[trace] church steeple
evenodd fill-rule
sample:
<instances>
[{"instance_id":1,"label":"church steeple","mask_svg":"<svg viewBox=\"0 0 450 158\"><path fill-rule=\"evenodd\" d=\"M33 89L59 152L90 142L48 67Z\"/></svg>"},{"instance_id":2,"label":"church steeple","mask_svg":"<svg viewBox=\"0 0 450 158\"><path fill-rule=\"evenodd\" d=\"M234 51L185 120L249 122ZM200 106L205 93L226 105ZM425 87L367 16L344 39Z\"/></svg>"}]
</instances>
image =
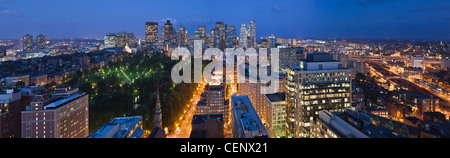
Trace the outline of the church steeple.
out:
<instances>
[{"instance_id":1,"label":"church steeple","mask_svg":"<svg viewBox=\"0 0 450 158\"><path fill-rule=\"evenodd\" d=\"M162 128L162 117L161 106L159 96L159 84L157 87L157 95L156 104L154 118L154 128L159 127L161 130Z\"/></svg>"}]
</instances>

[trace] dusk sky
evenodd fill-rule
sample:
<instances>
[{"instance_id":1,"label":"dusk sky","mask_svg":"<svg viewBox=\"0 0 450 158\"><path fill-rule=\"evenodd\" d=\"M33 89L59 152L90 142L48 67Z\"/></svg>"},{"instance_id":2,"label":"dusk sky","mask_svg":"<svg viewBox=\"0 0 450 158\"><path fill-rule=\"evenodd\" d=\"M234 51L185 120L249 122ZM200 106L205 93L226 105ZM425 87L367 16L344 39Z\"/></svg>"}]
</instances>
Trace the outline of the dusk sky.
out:
<instances>
[{"instance_id":1,"label":"dusk sky","mask_svg":"<svg viewBox=\"0 0 450 158\"><path fill-rule=\"evenodd\" d=\"M277 37L290 38L352 38L383 39L387 38L398 39L425 39L450 40L450 0L444 0L188 0L73 0L0 0L0 39L19 39L27 33L35 36L41 33L47 35L47 39L76 38L103 38L106 33L121 32L127 32L134 33L137 38L144 38L145 21L160 21L160 28L168 18L174 23L174 27L177 31L180 24L185 26L191 36L200 24L206 26L208 33L214 26L215 22L220 21L237 27L237 36L241 24L247 24L253 18L256 22L256 31L257 37L266 36L273 34Z\"/></svg>"}]
</instances>

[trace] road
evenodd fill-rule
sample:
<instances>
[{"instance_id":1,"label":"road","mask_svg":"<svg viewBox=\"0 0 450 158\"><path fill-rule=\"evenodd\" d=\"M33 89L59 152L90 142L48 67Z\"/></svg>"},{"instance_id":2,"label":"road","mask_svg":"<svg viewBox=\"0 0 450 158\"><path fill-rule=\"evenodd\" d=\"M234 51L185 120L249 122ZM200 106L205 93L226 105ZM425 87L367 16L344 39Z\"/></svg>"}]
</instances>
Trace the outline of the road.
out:
<instances>
[{"instance_id":1,"label":"road","mask_svg":"<svg viewBox=\"0 0 450 158\"><path fill-rule=\"evenodd\" d=\"M180 124L175 132L167 134L167 138L189 138L192 128L191 123L193 114L194 116L196 111L196 106L198 102L200 99L202 93L203 93L206 84L207 83L203 82L198 89L194 95L191 103L188 109L185 113L184 116L181 116L181 124Z\"/></svg>"}]
</instances>

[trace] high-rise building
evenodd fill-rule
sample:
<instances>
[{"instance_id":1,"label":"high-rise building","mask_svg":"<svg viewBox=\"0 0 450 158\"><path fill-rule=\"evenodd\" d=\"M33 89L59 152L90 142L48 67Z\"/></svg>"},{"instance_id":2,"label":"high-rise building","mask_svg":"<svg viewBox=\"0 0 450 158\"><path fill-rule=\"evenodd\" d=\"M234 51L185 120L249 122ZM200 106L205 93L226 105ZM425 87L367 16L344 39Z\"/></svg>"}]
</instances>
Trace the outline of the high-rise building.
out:
<instances>
[{"instance_id":1,"label":"high-rise building","mask_svg":"<svg viewBox=\"0 0 450 158\"><path fill-rule=\"evenodd\" d=\"M200 33L200 34L199 38L200 36L199 40L202 40L202 44L205 45L206 45L206 37L207 39L206 32L206 26L198 26L198 30Z\"/></svg>"},{"instance_id":2,"label":"high-rise building","mask_svg":"<svg viewBox=\"0 0 450 158\"><path fill-rule=\"evenodd\" d=\"M256 45L256 22L252 20L251 22L250 20L250 23L248 27L249 27L248 30L248 39L249 37L248 46L250 48L254 48Z\"/></svg>"},{"instance_id":3,"label":"high-rise building","mask_svg":"<svg viewBox=\"0 0 450 158\"><path fill-rule=\"evenodd\" d=\"M307 55L307 60L301 60L299 66L290 67L286 69L286 90L287 116L286 123L288 127L288 135L298 138L310 138L310 124L316 121L320 110L327 110L331 112L342 112L346 109L351 107L351 69L342 68L342 62L333 60L332 54L315 52Z\"/></svg>"},{"instance_id":4,"label":"high-rise building","mask_svg":"<svg viewBox=\"0 0 450 158\"><path fill-rule=\"evenodd\" d=\"M117 117L112 120L108 123L104 123L93 132L85 138L143 138L144 131L143 130L143 117L141 116L132 116L130 117Z\"/></svg>"},{"instance_id":5,"label":"high-rise building","mask_svg":"<svg viewBox=\"0 0 450 158\"><path fill-rule=\"evenodd\" d=\"M268 46L269 50L271 48L276 48L275 43L276 45L277 41L274 35L273 34L269 36L268 37Z\"/></svg>"},{"instance_id":6,"label":"high-rise building","mask_svg":"<svg viewBox=\"0 0 450 158\"><path fill-rule=\"evenodd\" d=\"M303 49L300 47L293 47L289 48L280 48L279 51L279 66L280 70L285 69L286 66L290 66L299 65L303 54Z\"/></svg>"},{"instance_id":7,"label":"high-rise building","mask_svg":"<svg viewBox=\"0 0 450 158\"><path fill-rule=\"evenodd\" d=\"M85 138L89 133L89 125L88 121L89 115L89 95L83 92L78 92L78 88L72 89L66 82L56 88L51 98L45 93L37 93L34 95L30 96L30 104L26 106L25 110L21 112L21 116L22 138ZM25 87L22 91L26 91Z\"/></svg>"},{"instance_id":8,"label":"high-rise building","mask_svg":"<svg viewBox=\"0 0 450 158\"><path fill-rule=\"evenodd\" d=\"M232 96L231 99L232 100L231 121L232 132L233 138L270 138L270 135L257 113L252 104L249 98L245 94L240 96Z\"/></svg>"},{"instance_id":9,"label":"high-rise building","mask_svg":"<svg viewBox=\"0 0 450 158\"><path fill-rule=\"evenodd\" d=\"M20 91L14 90L10 89L12 90L8 90L0 92L0 138L20 138L21 136L21 125L20 112L22 109L21 103L22 103L21 99L21 95Z\"/></svg>"},{"instance_id":10,"label":"high-rise building","mask_svg":"<svg viewBox=\"0 0 450 158\"><path fill-rule=\"evenodd\" d=\"M23 51L31 51L33 47L33 36L28 34L27 34L23 36L22 41L23 47Z\"/></svg>"},{"instance_id":11,"label":"high-rise building","mask_svg":"<svg viewBox=\"0 0 450 158\"><path fill-rule=\"evenodd\" d=\"M216 30L218 30L218 34L219 38L216 40L218 40L217 44L218 42L218 48L222 50L224 50L226 46L226 45L225 24L222 22L216 22Z\"/></svg>"},{"instance_id":12,"label":"high-rise building","mask_svg":"<svg viewBox=\"0 0 450 158\"><path fill-rule=\"evenodd\" d=\"M158 42L158 23L156 22L146 22L145 27L145 40L147 44L151 44L157 42Z\"/></svg>"},{"instance_id":13,"label":"high-rise building","mask_svg":"<svg viewBox=\"0 0 450 158\"><path fill-rule=\"evenodd\" d=\"M46 36L42 34L41 34L37 36L36 37L37 49L44 49L46 46Z\"/></svg>"},{"instance_id":14,"label":"high-rise building","mask_svg":"<svg viewBox=\"0 0 450 158\"><path fill-rule=\"evenodd\" d=\"M186 29L185 29L184 25L180 25L179 28L179 34L178 39L179 37L179 44L177 45L183 46L187 45L188 34Z\"/></svg>"},{"instance_id":15,"label":"high-rise building","mask_svg":"<svg viewBox=\"0 0 450 158\"><path fill-rule=\"evenodd\" d=\"M242 48L247 48L247 35L248 35L246 26L247 25L243 24L241 26L240 32L240 36L239 47Z\"/></svg>"},{"instance_id":16,"label":"high-rise building","mask_svg":"<svg viewBox=\"0 0 450 158\"><path fill-rule=\"evenodd\" d=\"M225 34L226 44L226 48L235 48L236 46L236 26L226 24L225 27Z\"/></svg>"},{"instance_id":17,"label":"high-rise building","mask_svg":"<svg viewBox=\"0 0 450 158\"><path fill-rule=\"evenodd\" d=\"M171 20L167 20L167 21L161 29L162 29L162 37L161 35L162 42L166 42L168 44L175 44L174 41L175 29L174 31L173 24L169 21Z\"/></svg>"},{"instance_id":18,"label":"high-rise building","mask_svg":"<svg viewBox=\"0 0 450 158\"><path fill-rule=\"evenodd\" d=\"M211 32L210 43L211 41L211 47L216 48L218 48L220 43L220 32L219 30L215 28L216 29L212 29Z\"/></svg>"}]
</instances>

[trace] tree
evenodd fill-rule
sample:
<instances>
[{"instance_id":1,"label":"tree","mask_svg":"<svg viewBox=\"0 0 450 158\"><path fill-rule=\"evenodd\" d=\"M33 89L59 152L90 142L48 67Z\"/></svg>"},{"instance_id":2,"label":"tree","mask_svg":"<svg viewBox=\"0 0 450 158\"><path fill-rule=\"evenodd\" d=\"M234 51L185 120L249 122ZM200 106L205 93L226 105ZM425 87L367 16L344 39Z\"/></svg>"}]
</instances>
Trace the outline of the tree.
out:
<instances>
[{"instance_id":1,"label":"tree","mask_svg":"<svg viewBox=\"0 0 450 158\"><path fill-rule=\"evenodd\" d=\"M25 82L23 81L18 81L15 86L15 88L23 87L26 86Z\"/></svg>"}]
</instances>

